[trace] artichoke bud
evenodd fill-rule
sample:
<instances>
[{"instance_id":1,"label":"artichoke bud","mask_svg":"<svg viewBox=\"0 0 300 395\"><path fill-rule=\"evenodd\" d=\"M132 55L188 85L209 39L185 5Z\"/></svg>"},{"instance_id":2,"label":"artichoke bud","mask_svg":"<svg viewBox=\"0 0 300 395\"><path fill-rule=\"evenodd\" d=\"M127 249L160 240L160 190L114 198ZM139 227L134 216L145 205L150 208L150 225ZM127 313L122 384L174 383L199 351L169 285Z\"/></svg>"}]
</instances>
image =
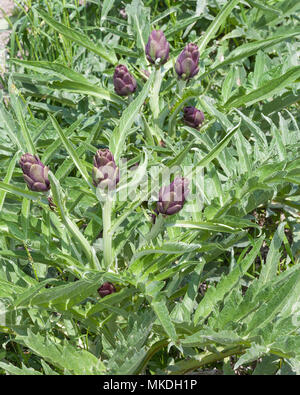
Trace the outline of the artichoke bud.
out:
<instances>
[{"instance_id":1,"label":"artichoke bud","mask_svg":"<svg viewBox=\"0 0 300 395\"><path fill-rule=\"evenodd\" d=\"M114 88L116 93L121 96L127 96L135 92L137 85L135 78L132 76L125 65L118 65L115 69L113 78Z\"/></svg>"},{"instance_id":2,"label":"artichoke bud","mask_svg":"<svg viewBox=\"0 0 300 395\"><path fill-rule=\"evenodd\" d=\"M148 61L152 64L158 65L160 64L161 65L166 63L169 57L169 44L164 34L161 30L153 30L150 35L147 43L145 49L146 56Z\"/></svg>"},{"instance_id":3,"label":"artichoke bud","mask_svg":"<svg viewBox=\"0 0 300 395\"><path fill-rule=\"evenodd\" d=\"M175 64L175 70L178 75L179 79L187 80L193 78L199 71L198 62L199 64L199 52L197 44L189 43L191 44L187 44L183 51L179 55Z\"/></svg>"},{"instance_id":4,"label":"artichoke bud","mask_svg":"<svg viewBox=\"0 0 300 395\"><path fill-rule=\"evenodd\" d=\"M94 166L92 172L93 183L95 187L99 187L106 190L111 190L115 189L119 181L119 169L116 164L113 156L111 152L107 149L101 149L97 151L97 152L94 158Z\"/></svg>"},{"instance_id":5,"label":"artichoke bud","mask_svg":"<svg viewBox=\"0 0 300 395\"><path fill-rule=\"evenodd\" d=\"M19 163L21 168L22 168L24 179L27 184L28 188L33 191L42 192L47 192L50 188L50 183L48 178L48 174L49 168L42 163L39 159L38 156L30 154L31 153L26 153L21 156Z\"/></svg>"},{"instance_id":6,"label":"artichoke bud","mask_svg":"<svg viewBox=\"0 0 300 395\"><path fill-rule=\"evenodd\" d=\"M204 113L196 108L191 106L187 106L189 107L184 107L184 112L183 119L186 124L191 127L198 129L200 126L204 121Z\"/></svg>"},{"instance_id":7,"label":"artichoke bud","mask_svg":"<svg viewBox=\"0 0 300 395\"><path fill-rule=\"evenodd\" d=\"M180 177L176 177L173 182L169 185L161 188L159 192L159 200L157 203L156 212L166 215L172 215L178 213L182 209L189 191L188 187L189 183L189 180Z\"/></svg>"},{"instance_id":8,"label":"artichoke bud","mask_svg":"<svg viewBox=\"0 0 300 395\"><path fill-rule=\"evenodd\" d=\"M103 298L104 297L113 293L117 291L116 290L113 284L109 282L105 282L98 290L99 295Z\"/></svg>"}]
</instances>

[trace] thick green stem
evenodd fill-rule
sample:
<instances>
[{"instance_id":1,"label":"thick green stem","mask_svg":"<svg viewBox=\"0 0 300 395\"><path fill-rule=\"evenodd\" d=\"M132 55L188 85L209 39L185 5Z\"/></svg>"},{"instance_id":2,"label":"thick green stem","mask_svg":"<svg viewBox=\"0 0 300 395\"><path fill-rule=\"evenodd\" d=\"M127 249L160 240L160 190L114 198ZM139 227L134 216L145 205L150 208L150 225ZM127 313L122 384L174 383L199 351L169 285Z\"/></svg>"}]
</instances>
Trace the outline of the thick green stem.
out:
<instances>
[{"instance_id":1,"label":"thick green stem","mask_svg":"<svg viewBox=\"0 0 300 395\"><path fill-rule=\"evenodd\" d=\"M205 355L200 359L193 359L181 361L171 367L174 369L166 370L166 374L173 375L186 374L202 367L206 365L220 361L229 356L240 354L244 352L247 347L239 345L232 348L226 349L218 353L214 353Z\"/></svg>"},{"instance_id":2,"label":"thick green stem","mask_svg":"<svg viewBox=\"0 0 300 395\"><path fill-rule=\"evenodd\" d=\"M178 98L176 102L178 104L170 117L169 122L169 134L172 138L174 136L176 127L176 120L177 116L181 109L184 105L186 101L190 99L190 97L189 96L186 100L182 100L184 92L184 90L186 86L186 81L182 80L178 80Z\"/></svg>"},{"instance_id":3,"label":"thick green stem","mask_svg":"<svg viewBox=\"0 0 300 395\"><path fill-rule=\"evenodd\" d=\"M150 349L148 351L145 357L136 370L135 374L137 374L141 373L143 369L147 366L147 364L152 357L160 350L168 345L168 340L166 339L162 339L164 340L161 340L152 345Z\"/></svg>"},{"instance_id":4,"label":"thick green stem","mask_svg":"<svg viewBox=\"0 0 300 395\"><path fill-rule=\"evenodd\" d=\"M184 80L180 80L182 79L178 80L178 94L180 98L182 98L184 90L186 86L186 81Z\"/></svg>"},{"instance_id":5,"label":"thick green stem","mask_svg":"<svg viewBox=\"0 0 300 395\"><path fill-rule=\"evenodd\" d=\"M154 139L152 135L151 130L144 115L142 114L141 116L144 124L144 128L145 138L146 142L150 145L155 145Z\"/></svg>"},{"instance_id":6,"label":"thick green stem","mask_svg":"<svg viewBox=\"0 0 300 395\"><path fill-rule=\"evenodd\" d=\"M103 205L102 209L103 231L103 239L104 261L104 265L107 270L111 265L113 259L112 244L111 221L111 219L112 203L113 203L111 195L107 195L107 197Z\"/></svg>"},{"instance_id":7,"label":"thick green stem","mask_svg":"<svg viewBox=\"0 0 300 395\"><path fill-rule=\"evenodd\" d=\"M158 123L157 122L160 112L159 103L159 95L162 79L162 77L161 68L157 68L155 71L154 81L153 84L152 91L149 102L153 116L154 125Z\"/></svg>"}]
</instances>

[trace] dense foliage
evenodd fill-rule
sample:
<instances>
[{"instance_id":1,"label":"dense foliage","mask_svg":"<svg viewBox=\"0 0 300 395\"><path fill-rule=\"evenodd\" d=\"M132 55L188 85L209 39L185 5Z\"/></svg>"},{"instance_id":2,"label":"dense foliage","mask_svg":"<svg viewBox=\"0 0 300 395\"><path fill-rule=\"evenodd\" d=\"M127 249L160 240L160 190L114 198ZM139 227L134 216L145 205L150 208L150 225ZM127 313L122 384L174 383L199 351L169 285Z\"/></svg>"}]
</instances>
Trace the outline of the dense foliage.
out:
<instances>
[{"instance_id":1,"label":"dense foliage","mask_svg":"<svg viewBox=\"0 0 300 395\"><path fill-rule=\"evenodd\" d=\"M6 374L183 374L201 369L223 374L300 374L300 265L299 258L300 236L300 133L299 129L300 67L298 56L300 49L299 2L292 0L206 0L190 1L160 0L105 1L24 0L19 3L11 22L12 32L8 48L9 59L0 95L0 372Z\"/></svg>"}]
</instances>

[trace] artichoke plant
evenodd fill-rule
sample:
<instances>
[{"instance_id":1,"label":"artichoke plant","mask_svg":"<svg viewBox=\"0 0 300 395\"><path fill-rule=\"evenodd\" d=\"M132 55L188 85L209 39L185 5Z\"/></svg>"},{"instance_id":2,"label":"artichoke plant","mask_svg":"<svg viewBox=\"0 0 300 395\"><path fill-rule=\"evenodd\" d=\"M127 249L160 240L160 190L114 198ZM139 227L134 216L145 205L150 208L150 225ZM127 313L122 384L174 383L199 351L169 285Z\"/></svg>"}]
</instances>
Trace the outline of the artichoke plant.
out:
<instances>
[{"instance_id":1,"label":"artichoke plant","mask_svg":"<svg viewBox=\"0 0 300 395\"><path fill-rule=\"evenodd\" d=\"M199 71L198 62L199 64L199 53L198 46L192 43L188 43L178 57L175 66L175 70L177 74L180 79L186 80L190 79L196 75Z\"/></svg>"},{"instance_id":2,"label":"artichoke plant","mask_svg":"<svg viewBox=\"0 0 300 395\"><path fill-rule=\"evenodd\" d=\"M119 169L116 164L113 155L110 150L106 149L99 149L96 154L94 158L94 166L92 171L92 175L93 181L94 186L99 187L102 189L114 190L119 181Z\"/></svg>"},{"instance_id":3,"label":"artichoke plant","mask_svg":"<svg viewBox=\"0 0 300 395\"><path fill-rule=\"evenodd\" d=\"M166 215L172 215L178 213L182 209L189 191L188 184L189 186L189 180L182 177L176 177L170 185L162 187L159 192L159 200L157 203L156 212Z\"/></svg>"},{"instance_id":4,"label":"artichoke plant","mask_svg":"<svg viewBox=\"0 0 300 395\"><path fill-rule=\"evenodd\" d=\"M50 183L48 177L48 172L49 168L42 163L37 156L29 153L26 153L21 156L19 163L22 169L25 182L26 182L29 189L33 191L42 192L47 192L50 188Z\"/></svg>"},{"instance_id":5,"label":"artichoke plant","mask_svg":"<svg viewBox=\"0 0 300 395\"><path fill-rule=\"evenodd\" d=\"M184 107L184 112L183 119L186 124L191 127L198 129L200 126L204 121L204 113L196 108L192 106L186 106L188 107Z\"/></svg>"},{"instance_id":6,"label":"artichoke plant","mask_svg":"<svg viewBox=\"0 0 300 395\"><path fill-rule=\"evenodd\" d=\"M119 95L122 96L127 96L135 92L137 85L135 78L132 76L125 65L118 65L115 69L113 79L115 92Z\"/></svg>"},{"instance_id":7,"label":"artichoke plant","mask_svg":"<svg viewBox=\"0 0 300 395\"><path fill-rule=\"evenodd\" d=\"M169 44L164 34L161 30L153 30L150 35L145 49L147 59L150 63L154 64L158 64L162 65L162 64L166 63L169 57Z\"/></svg>"},{"instance_id":8,"label":"artichoke plant","mask_svg":"<svg viewBox=\"0 0 300 395\"><path fill-rule=\"evenodd\" d=\"M300 160L299 67L294 59L300 47L298 7L296 0L250 1L228 0L192 1L124 0L24 1L1 0L0 8L7 11L6 3L18 3L18 20L13 16L13 32L9 40L10 56L22 57L0 73L0 163L0 375L96 375L99 390L136 390L140 385L149 388L202 390L200 375L300 375L300 229L299 224ZM139 375L139 380L107 380L104 376ZM170 376L170 380L150 379L149 375ZM171 379L175 375L185 380Z\"/></svg>"}]
</instances>

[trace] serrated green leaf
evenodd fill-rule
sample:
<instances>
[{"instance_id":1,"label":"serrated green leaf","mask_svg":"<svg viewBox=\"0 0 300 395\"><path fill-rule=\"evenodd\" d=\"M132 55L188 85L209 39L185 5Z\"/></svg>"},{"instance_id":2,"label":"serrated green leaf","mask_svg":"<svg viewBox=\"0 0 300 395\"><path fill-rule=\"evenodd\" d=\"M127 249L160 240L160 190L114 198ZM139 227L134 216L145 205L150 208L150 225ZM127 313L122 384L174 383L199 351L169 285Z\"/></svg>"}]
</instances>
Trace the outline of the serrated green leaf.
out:
<instances>
[{"instance_id":1,"label":"serrated green leaf","mask_svg":"<svg viewBox=\"0 0 300 395\"><path fill-rule=\"evenodd\" d=\"M1 368L8 372L9 374L14 375L42 375L42 373L32 368L27 368L22 362L22 366L23 367L19 368L9 363L1 362L0 363L0 368Z\"/></svg>"},{"instance_id":2,"label":"serrated green leaf","mask_svg":"<svg viewBox=\"0 0 300 395\"><path fill-rule=\"evenodd\" d=\"M167 308L166 301L165 297L161 296L152 300L151 305L160 322L168 336L172 341L172 342L176 343L178 338L175 328L170 317L169 312Z\"/></svg>"},{"instance_id":3,"label":"serrated green leaf","mask_svg":"<svg viewBox=\"0 0 300 395\"><path fill-rule=\"evenodd\" d=\"M275 277L280 260L281 253L280 252L280 248L283 242L284 234L284 229L285 223L281 223L278 227L274 235L267 255L266 262L262 267L259 279L259 285L262 286Z\"/></svg>"},{"instance_id":4,"label":"serrated green leaf","mask_svg":"<svg viewBox=\"0 0 300 395\"><path fill-rule=\"evenodd\" d=\"M48 174L51 186L51 190L53 195L53 200L57 207L57 209L62 220L68 230L79 243L85 253L92 268L96 268L100 269L100 265L93 248L88 242L80 231L77 226L70 218L67 213L63 203L62 192L61 188L58 181L55 177L50 170Z\"/></svg>"},{"instance_id":5,"label":"serrated green leaf","mask_svg":"<svg viewBox=\"0 0 300 395\"><path fill-rule=\"evenodd\" d=\"M20 342L25 345L36 354L42 357L47 361L62 369L66 369L76 375L89 374L103 374L105 370L102 362L89 352L83 349L79 349L68 343L62 345L57 338L55 343L49 337L45 337L40 334L35 334L28 329L27 335L17 336L16 341Z\"/></svg>"},{"instance_id":6,"label":"serrated green leaf","mask_svg":"<svg viewBox=\"0 0 300 395\"><path fill-rule=\"evenodd\" d=\"M204 320L211 312L216 304L223 299L226 294L237 284L240 279L247 271L250 266L257 255L263 242L263 237L256 240L251 251L250 252L237 267L236 267L226 276L222 278L216 287L210 287L207 291L204 297L199 304L195 312L194 319L194 323L197 324L200 320Z\"/></svg>"},{"instance_id":7,"label":"serrated green leaf","mask_svg":"<svg viewBox=\"0 0 300 395\"><path fill-rule=\"evenodd\" d=\"M261 101L272 96L277 93L281 90L293 83L300 77L300 66L295 66L290 69L284 74L278 78L274 78L259 88L245 95L237 97L233 97L225 103L225 108L228 109L245 105L249 105L254 103L258 101Z\"/></svg>"}]
</instances>

